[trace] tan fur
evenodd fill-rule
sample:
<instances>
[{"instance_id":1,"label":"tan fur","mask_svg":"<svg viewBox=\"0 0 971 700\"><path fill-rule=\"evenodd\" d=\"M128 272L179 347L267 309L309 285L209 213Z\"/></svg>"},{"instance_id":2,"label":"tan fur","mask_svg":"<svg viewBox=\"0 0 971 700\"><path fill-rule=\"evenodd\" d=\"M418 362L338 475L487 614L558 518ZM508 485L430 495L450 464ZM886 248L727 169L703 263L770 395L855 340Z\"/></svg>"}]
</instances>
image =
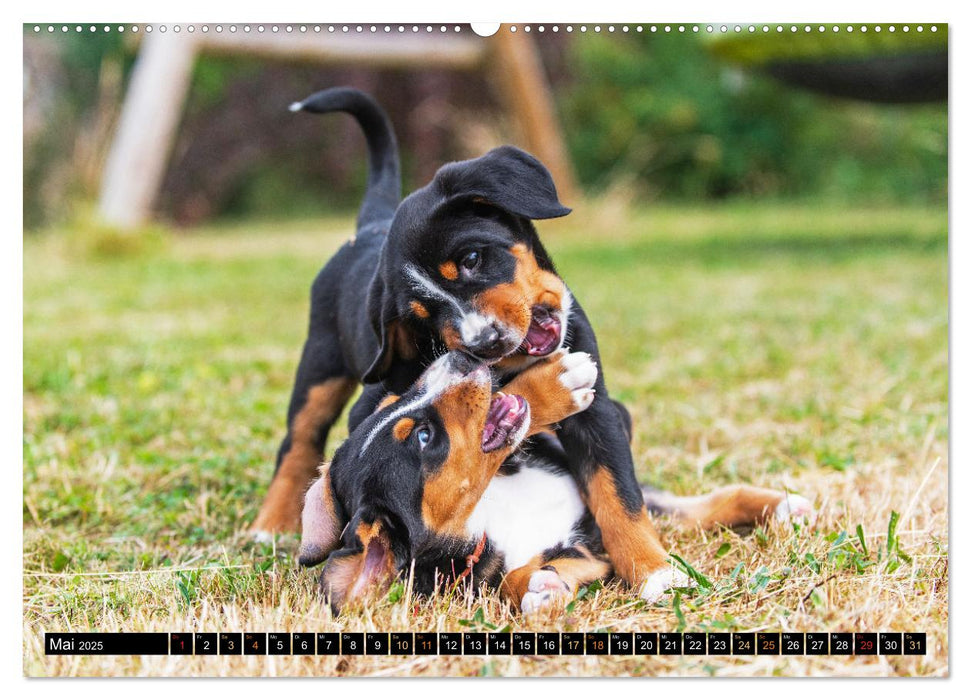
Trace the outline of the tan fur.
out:
<instances>
[{"instance_id":1,"label":"tan fur","mask_svg":"<svg viewBox=\"0 0 971 700\"><path fill-rule=\"evenodd\" d=\"M733 527L763 523L772 517L776 507L787 497L785 492L745 485L733 485L718 489L708 494L692 497L680 497L667 494L658 494L656 501L657 505L673 515L684 524L696 525L702 528L709 528L720 525Z\"/></svg>"},{"instance_id":2,"label":"tan fur","mask_svg":"<svg viewBox=\"0 0 971 700\"><path fill-rule=\"evenodd\" d=\"M442 338L446 346L450 350L460 349L464 347L461 335L459 331L452 322L447 322L443 325L442 332Z\"/></svg>"},{"instance_id":3,"label":"tan fur","mask_svg":"<svg viewBox=\"0 0 971 700\"><path fill-rule=\"evenodd\" d=\"M322 460L322 455L315 443L317 432L323 424L333 422L357 387L357 383L353 378L337 377L326 381L311 388L304 406L294 419L291 429L291 447L282 460L253 526L254 530L268 532L296 532L300 527L300 517L303 505L303 496L314 477Z\"/></svg>"},{"instance_id":4,"label":"tan fur","mask_svg":"<svg viewBox=\"0 0 971 700\"><path fill-rule=\"evenodd\" d=\"M501 592L517 609L527 591L530 577L538 570L549 566L555 569L560 578L569 588L571 596L575 594L579 587L603 578L609 574L611 568L609 563L596 557L584 547L576 547L586 555L582 558L561 558L545 559L542 555L538 555L525 565L507 573L501 585Z\"/></svg>"},{"instance_id":5,"label":"tan fur","mask_svg":"<svg viewBox=\"0 0 971 700\"><path fill-rule=\"evenodd\" d=\"M455 281L458 277L458 270L455 262L451 261L445 261L439 267L439 271L442 277L450 281Z\"/></svg>"},{"instance_id":6,"label":"tan fur","mask_svg":"<svg viewBox=\"0 0 971 700\"><path fill-rule=\"evenodd\" d=\"M412 300L409 304L411 310L414 315L418 317L423 319L427 319L430 314L427 308L420 302L416 300Z\"/></svg>"},{"instance_id":7,"label":"tan fur","mask_svg":"<svg viewBox=\"0 0 971 700\"><path fill-rule=\"evenodd\" d=\"M374 412L378 412L397 402L400 398L400 396L396 394L387 394L379 403Z\"/></svg>"},{"instance_id":8,"label":"tan fur","mask_svg":"<svg viewBox=\"0 0 971 700\"><path fill-rule=\"evenodd\" d=\"M567 352L561 351L537 362L516 376L502 388L504 393L522 396L530 405L531 421L529 436L544 431L575 413L577 409L570 392L558 379L563 370L560 361Z\"/></svg>"},{"instance_id":9,"label":"tan fur","mask_svg":"<svg viewBox=\"0 0 971 700\"><path fill-rule=\"evenodd\" d=\"M644 507L635 513L630 513L621 502L611 475L604 467L599 466L588 483L587 503L601 531L603 544L613 564L615 572L628 583L637 585L644 581L648 575L666 565L667 554Z\"/></svg>"},{"instance_id":10,"label":"tan fur","mask_svg":"<svg viewBox=\"0 0 971 700\"><path fill-rule=\"evenodd\" d=\"M464 525L488 484L511 450L502 448L486 454L481 451L482 431L492 396L490 387L464 382L444 392L434 403L442 419L450 441L448 457L438 470L427 479L424 485L422 511L424 521L431 530L441 533L464 535Z\"/></svg>"},{"instance_id":11,"label":"tan fur","mask_svg":"<svg viewBox=\"0 0 971 700\"><path fill-rule=\"evenodd\" d=\"M476 296L473 300L473 305L481 312L491 315L507 326L524 336L530 326L533 305L545 305L554 310L561 310L563 296L566 290L563 281L554 274L540 268L531 250L525 245L520 243L513 246L510 251L517 260L515 276L512 282L497 285Z\"/></svg>"},{"instance_id":12,"label":"tan fur","mask_svg":"<svg viewBox=\"0 0 971 700\"><path fill-rule=\"evenodd\" d=\"M402 442L407 439L410 435L415 425L414 419L405 417L397 421L393 428L392 433L395 440Z\"/></svg>"}]
</instances>

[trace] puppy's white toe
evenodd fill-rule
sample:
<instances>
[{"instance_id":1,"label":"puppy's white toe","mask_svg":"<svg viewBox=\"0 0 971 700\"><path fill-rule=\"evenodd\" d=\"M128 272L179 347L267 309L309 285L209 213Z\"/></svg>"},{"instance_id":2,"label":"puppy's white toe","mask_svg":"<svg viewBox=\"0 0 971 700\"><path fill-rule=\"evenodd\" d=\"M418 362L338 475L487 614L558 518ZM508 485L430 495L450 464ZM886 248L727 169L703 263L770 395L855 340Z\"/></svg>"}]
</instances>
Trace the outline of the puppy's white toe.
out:
<instances>
[{"instance_id":1,"label":"puppy's white toe","mask_svg":"<svg viewBox=\"0 0 971 700\"><path fill-rule=\"evenodd\" d=\"M598 375L597 365L588 353L578 352L569 354L561 360L561 365L565 370L559 375L559 380L566 389L573 391L580 389L589 389L593 387Z\"/></svg>"},{"instance_id":2,"label":"puppy's white toe","mask_svg":"<svg viewBox=\"0 0 971 700\"><path fill-rule=\"evenodd\" d=\"M663 596L665 592L672 588L681 588L694 586L694 582L689 576L680 570L673 567L666 567L651 574L642 585L639 593L640 597L649 603L657 602Z\"/></svg>"},{"instance_id":3,"label":"puppy's white toe","mask_svg":"<svg viewBox=\"0 0 971 700\"><path fill-rule=\"evenodd\" d=\"M784 522L796 519L810 519L814 514L814 509L811 501L801 496L793 494L789 494L775 507L775 517L777 521Z\"/></svg>"},{"instance_id":4,"label":"puppy's white toe","mask_svg":"<svg viewBox=\"0 0 971 700\"><path fill-rule=\"evenodd\" d=\"M569 587L563 582L555 571L541 569L532 574L528 583L527 590L522 599L520 607L524 614L529 614L538 610L550 607L557 602L569 598L570 594Z\"/></svg>"}]
</instances>

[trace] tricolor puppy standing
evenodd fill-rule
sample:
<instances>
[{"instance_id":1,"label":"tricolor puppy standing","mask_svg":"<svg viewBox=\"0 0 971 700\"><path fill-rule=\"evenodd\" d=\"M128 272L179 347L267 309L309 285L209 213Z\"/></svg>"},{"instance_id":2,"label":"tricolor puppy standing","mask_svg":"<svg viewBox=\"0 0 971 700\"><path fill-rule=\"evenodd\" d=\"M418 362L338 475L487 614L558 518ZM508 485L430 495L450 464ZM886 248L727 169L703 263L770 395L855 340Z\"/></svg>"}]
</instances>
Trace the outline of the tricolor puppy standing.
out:
<instances>
[{"instance_id":1,"label":"tricolor puppy standing","mask_svg":"<svg viewBox=\"0 0 971 700\"><path fill-rule=\"evenodd\" d=\"M369 96L352 89L338 88L320 92L291 107L295 111L351 113L361 125L368 143L369 176L354 238L339 250L318 275L312 286L309 329L288 411L287 434L279 450L276 473L253 529L261 533L299 530L304 493L317 474L329 430L360 381L366 386L348 415L351 433L371 417L386 394L405 394L444 350L460 351L489 366L501 384L565 347L586 354L599 366L597 342L589 320L557 273L531 222L566 215L548 170L530 154L506 145L479 158L443 165L429 184L401 200L398 155L394 134L385 114ZM647 598L656 599L671 584L687 582L671 566L649 518L642 491L635 479L624 410L610 400L601 370L596 379L591 406L555 424L556 448L563 452L562 467L577 484L582 501L597 526L614 571ZM682 505L691 508L690 518L701 520L754 520L769 512L780 512L779 492L736 487L688 502L658 499L660 508L679 512Z\"/></svg>"}]
</instances>

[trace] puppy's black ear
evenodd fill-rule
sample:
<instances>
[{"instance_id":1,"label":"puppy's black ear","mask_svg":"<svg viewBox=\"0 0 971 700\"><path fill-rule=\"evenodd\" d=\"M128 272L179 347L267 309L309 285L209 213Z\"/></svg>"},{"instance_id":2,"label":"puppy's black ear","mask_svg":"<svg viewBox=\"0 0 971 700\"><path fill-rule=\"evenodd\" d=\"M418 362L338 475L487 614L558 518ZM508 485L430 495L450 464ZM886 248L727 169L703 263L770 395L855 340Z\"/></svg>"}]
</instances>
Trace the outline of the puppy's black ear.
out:
<instances>
[{"instance_id":1,"label":"puppy's black ear","mask_svg":"<svg viewBox=\"0 0 971 700\"><path fill-rule=\"evenodd\" d=\"M386 280L387 273L384 255L371 282L367 298L367 313L378 342L378 350L371 364L362 377L363 383L374 383L384 379L396 358L400 356L410 360L415 356L414 339L399 315L394 298L394 294Z\"/></svg>"},{"instance_id":2,"label":"puppy's black ear","mask_svg":"<svg viewBox=\"0 0 971 700\"><path fill-rule=\"evenodd\" d=\"M516 215L530 219L549 219L568 215L572 210L560 204L552 177L544 165L532 155L512 146L502 146L491 151L479 158L449 164L440 169L436 175L448 203L463 198L478 199Z\"/></svg>"}]
</instances>

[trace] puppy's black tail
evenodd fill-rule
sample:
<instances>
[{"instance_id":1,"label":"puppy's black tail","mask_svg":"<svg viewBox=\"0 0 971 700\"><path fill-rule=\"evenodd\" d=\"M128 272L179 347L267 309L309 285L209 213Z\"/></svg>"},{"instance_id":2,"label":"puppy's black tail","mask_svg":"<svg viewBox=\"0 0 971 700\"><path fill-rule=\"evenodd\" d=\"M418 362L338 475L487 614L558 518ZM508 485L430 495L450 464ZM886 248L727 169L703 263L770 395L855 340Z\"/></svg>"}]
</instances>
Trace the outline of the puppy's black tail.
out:
<instances>
[{"instance_id":1,"label":"puppy's black tail","mask_svg":"<svg viewBox=\"0 0 971 700\"><path fill-rule=\"evenodd\" d=\"M400 200L400 168L397 143L391 123L385 112L371 96L352 88L340 87L320 91L299 102L294 103L289 107L292 112L303 111L318 113L344 111L355 117L362 129L368 143L369 170L367 187L358 217L358 228L375 221L382 221L391 219Z\"/></svg>"}]
</instances>

